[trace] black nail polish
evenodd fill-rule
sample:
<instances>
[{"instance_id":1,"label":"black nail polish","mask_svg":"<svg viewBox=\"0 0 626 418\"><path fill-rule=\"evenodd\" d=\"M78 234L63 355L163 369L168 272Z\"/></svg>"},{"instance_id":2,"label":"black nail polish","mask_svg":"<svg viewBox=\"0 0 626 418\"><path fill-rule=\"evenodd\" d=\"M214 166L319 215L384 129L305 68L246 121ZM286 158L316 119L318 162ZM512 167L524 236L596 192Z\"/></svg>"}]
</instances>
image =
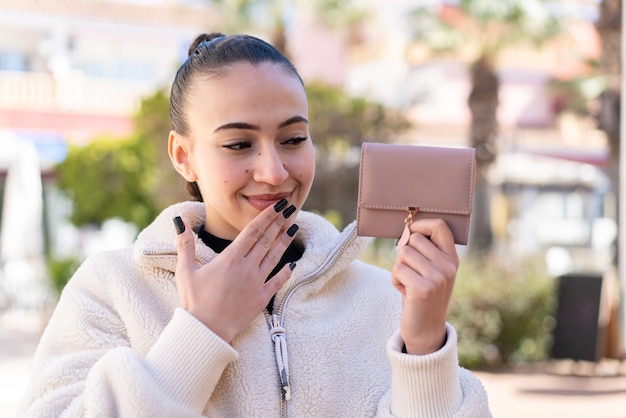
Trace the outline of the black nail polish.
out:
<instances>
[{"instance_id":1,"label":"black nail polish","mask_svg":"<svg viewBox=\"0 0 626 418\"><path fill-rule=\"evenodd\" d=\"M288 236L293 237L299 228L300 227L296 224L294 224L290 226L286 232Z\"/></svg>"},{"instance_id":2,"label":"black nail polish","mask_svg":"<svg viewBox=\"0 0 626 418\"><path fill-rule=\"evenodd\" d=\"M274 209L276 212L280 212L287 204L288 203L287 199L282 199L274 205Z\"/></svg>"},{"instance_id":3,"label":"black nail polish","mask_svg":"<svg viewBox=\"0 0 626 418\"><path fill-rule=\"evenodd\" d=\"M179 216L177 216L173 218L173 220L176 230L177 234L179 235L185 232L185 225L181 217Z\"/></svg>"},{"instance_id":4,"label":"black nail polish","mask_svg":"<svg viewBox=\"0 0 626 418\"><path fill-rule=\"evenodd\" d=\"M289 269L293 271L294 270L296 266L296 262L291 262L289 265Z\"/></svg>"},{"instance_id":5,"label":"black nail polish","mask_svg":"<svg viewBox=\"0 0 626 418\"><path fill-rule=\"evenodd\" d=\"M290 216L295 212L296 208L293 204L283 211L283 214L284 218L288 218Z\"/></svg>"}]
</instances>

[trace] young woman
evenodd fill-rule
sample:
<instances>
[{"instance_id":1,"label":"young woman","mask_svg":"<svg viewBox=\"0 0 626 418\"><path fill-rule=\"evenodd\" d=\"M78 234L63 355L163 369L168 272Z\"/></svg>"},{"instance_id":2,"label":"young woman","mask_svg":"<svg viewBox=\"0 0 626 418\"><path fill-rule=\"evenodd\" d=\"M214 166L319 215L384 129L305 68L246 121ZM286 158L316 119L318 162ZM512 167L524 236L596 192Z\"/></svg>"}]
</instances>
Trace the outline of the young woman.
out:
<instances>
[{"instance_id":1,"label":"young woman","mask_svg":"<svg viewBox=\"0 0 626 418\"><path fill-rule=\"evenodd\" d=\"M67 285L37 349L31 382L21 410L25 416L294 417L489 417L486 393L476 377L458 366L456 332L445 320L459 261L450 231L442 220L422 220L412 223L409 243L398 251L397 262L391 273L356 260L366 241L356 237L354 224L340 232L318 215L300 211L313 182L315 158L309 131L307 98L303 82L290 62L268 43L248 35L202 35L190 46L190 54L177 73L171 92L172 131L169 136L169 152L174 167L188 182L196 201L184 202L166 209L148 228L141 232L133 248L106 253L87 260Z\"/></svg>"}]
</instances>

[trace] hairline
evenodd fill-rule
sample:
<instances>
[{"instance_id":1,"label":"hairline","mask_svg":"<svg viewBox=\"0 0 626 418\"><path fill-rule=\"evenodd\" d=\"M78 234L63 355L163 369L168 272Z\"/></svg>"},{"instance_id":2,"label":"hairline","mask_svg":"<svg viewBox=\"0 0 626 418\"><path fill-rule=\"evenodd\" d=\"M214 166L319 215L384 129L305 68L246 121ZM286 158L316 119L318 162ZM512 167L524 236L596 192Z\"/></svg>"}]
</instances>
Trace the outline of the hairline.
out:
<instances>
[{"instance_id":1,"label":"hairline","mask_svg":"<svg viewBox=\"0 0 626 418\"><path fill-rule=\"evenodd\" d=\"M234 68L240 65L249 65L255 67L259 67L265 64L272 65L282 68L289 74L298 80L304 88L305 84L300 75L286 63L269 60L264 60L255 62L250 60L243 59L227 64L225 64L218 69L212 69L198 70L194 78L198 79L203 78L209 80L216 79L220 79L227 76Z\"/></svg>"}]
</instances>

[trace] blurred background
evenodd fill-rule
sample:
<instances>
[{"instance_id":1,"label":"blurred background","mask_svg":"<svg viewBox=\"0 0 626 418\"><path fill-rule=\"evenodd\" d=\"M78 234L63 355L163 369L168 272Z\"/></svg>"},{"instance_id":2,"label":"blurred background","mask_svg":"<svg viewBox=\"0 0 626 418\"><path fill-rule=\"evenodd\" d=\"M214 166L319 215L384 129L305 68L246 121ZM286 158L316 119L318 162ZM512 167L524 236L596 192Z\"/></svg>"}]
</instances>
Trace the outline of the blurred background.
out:
<instances>
[{"instance_id":1,"label":"blurred background","mask_svg":"<svg viewBox=\"0 0 626 418\"><path fill-rule=\"evenodd\" d=\"M355 219L360 145L364 141L476 148L478 170L469 246L459 248L462 261L449 320L460 330L459 355L463 366L485 370L564 359L597 363L610 359L619 360L614 373L622 373L623 345L622 288L618 272L618 231L622 0L420 0L0 0L0 328L41 332L60 292L79 263L95 252L133 244L135 236L164 207L187 198L182 180L171 167L166 151L169 124L168 99L170 83L193 38L201 32L250 33L276 44L294 63L308 86L312 135L317 149L317 176L307 206L342 227ZM393 241L374 239L362 258L388 268L393 261Z\"/></svg>"}]
</instances>

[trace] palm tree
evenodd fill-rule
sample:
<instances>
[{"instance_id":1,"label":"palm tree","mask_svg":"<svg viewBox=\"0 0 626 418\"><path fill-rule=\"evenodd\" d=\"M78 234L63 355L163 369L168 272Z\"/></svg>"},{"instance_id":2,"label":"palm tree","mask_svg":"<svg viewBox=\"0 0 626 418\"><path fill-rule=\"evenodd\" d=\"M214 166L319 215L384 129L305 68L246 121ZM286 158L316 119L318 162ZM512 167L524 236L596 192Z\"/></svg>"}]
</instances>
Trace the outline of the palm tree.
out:
<instances>
[{"instance_id":1,"label":"palm tree","mask_svg":"<svg viewBox=\"0 0 626 418\"><path fill-rule=\"evenodd\" d=\"M601 39L602 53L600 60L600 69L606 80L606 88L600 97L600 107L598 117L598 125L606 134L609 143L610 157L607 168L614 192L619 197L620 185L620 137L621 78L621 62L622 0L603 0L600 6L599 18L595 25ZM624 356L623 336L619 330L620 321L619 316L620 305L614 303L607 328L607 335L606 339L607 351L606 355L610 358L619 358ZM618 223L623 221L619 216L621 210L617 209ZM621 285L623 288L624 282L622 277ZM621 199L616 199L619 206ZM620 263L626 260L615 260ZM622 299L621 304L625 304Z\"/></svg>"},{"instance_id":2,"label":"palm tree","mask_svg":"<svg viewBox=\"0 0 626 418\"><path fill-rule=\"evenodd\" d=\"M619 171L618 167L620 151L620 118L621 86L621 38L622 0L603 0L600 6L600 11L596 27L601 39L602 53L600 60L600 70L606 79L606 88L599 99L601 104L598 116L599 127L606 133L610 149L609 171L615 193L619 190Z\"/></svg>"},{"instance_id":3,"label":"palm tree","mask_svg":"<svg viewBox=\"0 0 626 418\"><path fill-rule=\"evenodd\" d=\"M478 251L489 250L492 241L489 206L489 198L486 171L496 158L498 129L497 114L499 89L500 85L496 66L499 55L508 48L529 44L539 46L560 32L559 20L549 13L546 0L458 0L452 4L444 4L436 10L429 8L418 8L412 13L414 31L412 38L416 44L424 45L435 55L447 53L465 57L469 62L471 88L467 101L471 116L470 143L476 150L477 170L472 233L472 248Z\"/></svg>"}]
</instances>

